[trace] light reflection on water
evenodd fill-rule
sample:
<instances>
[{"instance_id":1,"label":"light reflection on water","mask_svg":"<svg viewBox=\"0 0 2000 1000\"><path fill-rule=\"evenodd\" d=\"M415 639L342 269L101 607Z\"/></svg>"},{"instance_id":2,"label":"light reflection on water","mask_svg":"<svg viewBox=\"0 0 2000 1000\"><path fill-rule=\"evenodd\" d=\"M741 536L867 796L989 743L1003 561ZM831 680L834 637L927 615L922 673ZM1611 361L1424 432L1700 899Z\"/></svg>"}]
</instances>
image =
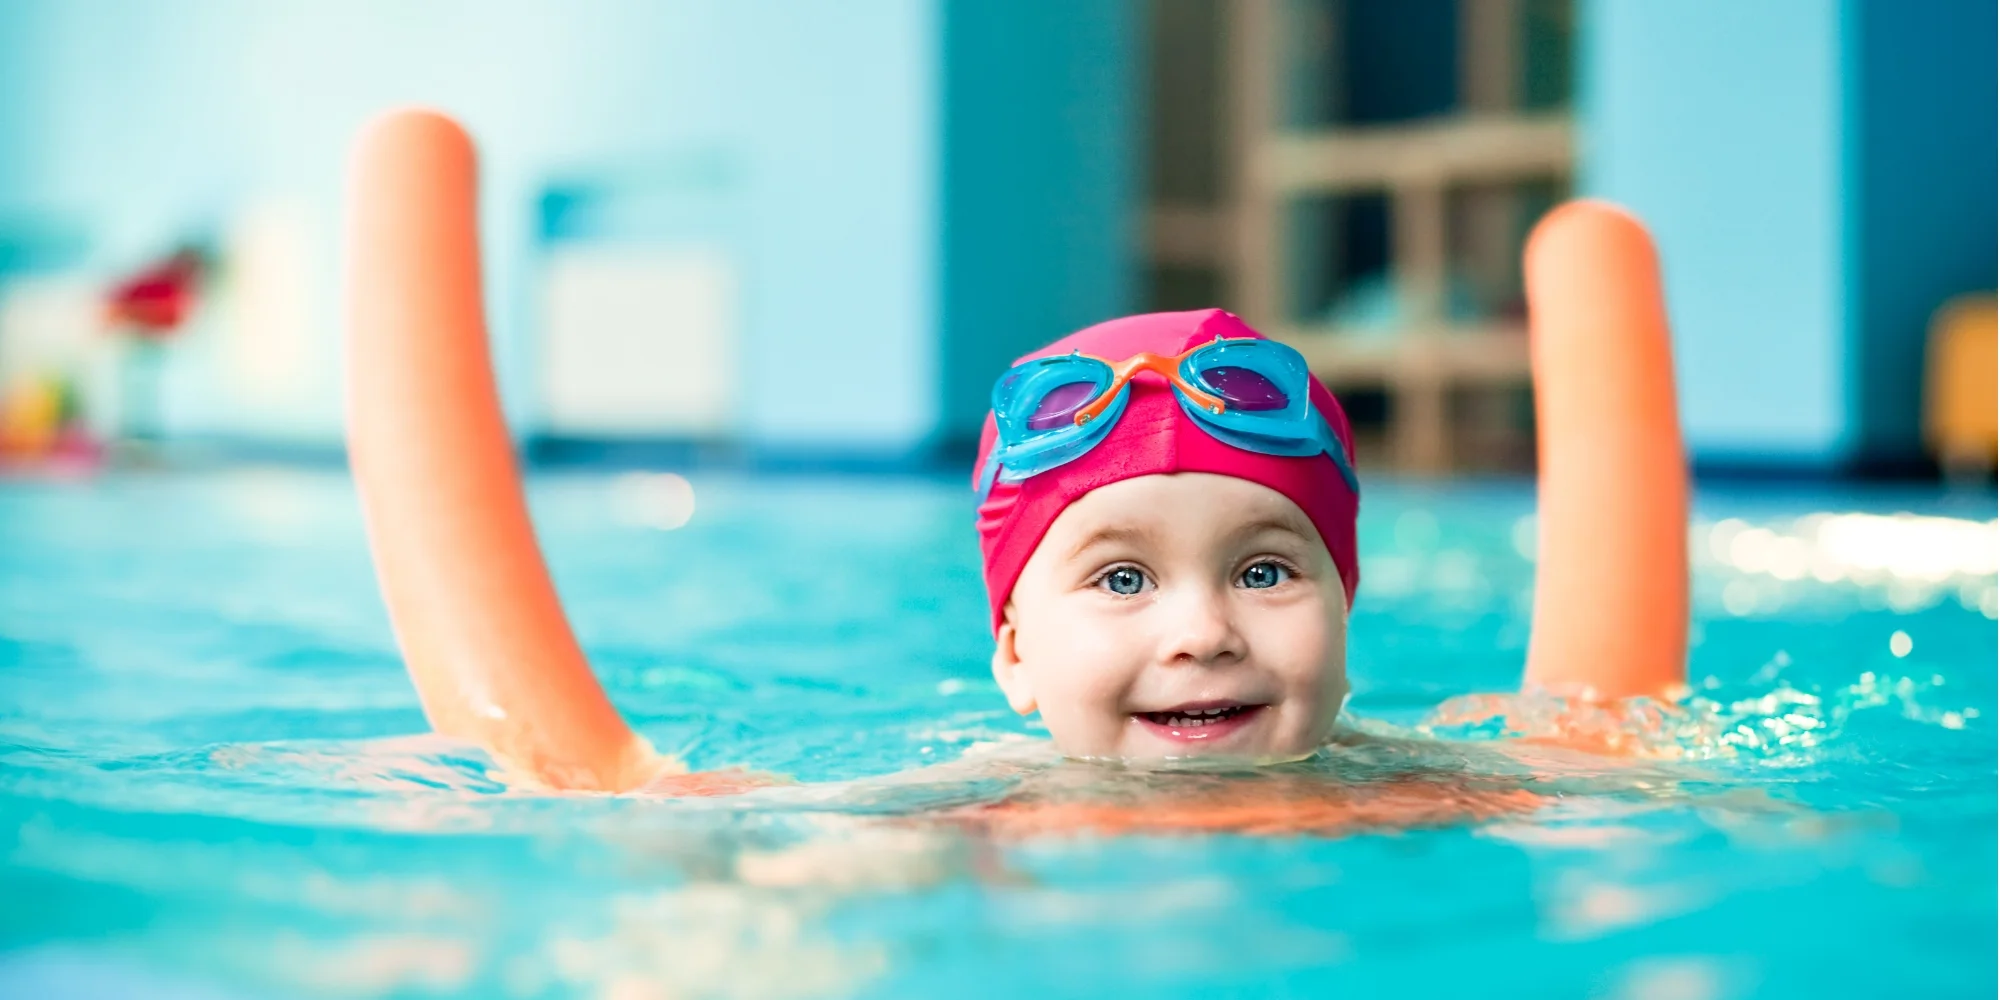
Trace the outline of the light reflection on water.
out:
<instances>
[{"instance_id":1,"label":"light reflection on water","mask_svg":"<svg viewBox=\"0 0 2000 1000\"><path fill-rule=\"evenodd\" d=\"M556 478L537 484L535 510L567 601L612 696L651 740L703 767L737 764L793 774L802 783L723 801L544 795L515 786L480 752L427 735L375 598L350 487L332 474L245 473L0 486L0 895L35 905L0 907L0 986L203 996L467 992L523 996L1078 995L1143 987L1709 997L1837 992L1993 993L1995 701L1991 501L1706 498L1691 533L1696 571L1693 688L1678 706L1594 720L1644 744L1637 763L1497 739L1576 723L1558 701L1476 697L1514 686L1526 644L1533 498L1515 486L1371 487L1362 530L1364 584L1352 627L1353 743L1257 775L1148 774L1052 761L1034 728L1006 712L989 679L969 502L958 482ZM1435 806L1413 831L1370 820L1369 802L1416 788ZM1183 819L1258 804L1264 836L1187 831ZM1076 820L1107 800L1157 822L1118 831ZM992 802L1031 803L1049 823L992 822Z\"/></svg>"}]
</instances>

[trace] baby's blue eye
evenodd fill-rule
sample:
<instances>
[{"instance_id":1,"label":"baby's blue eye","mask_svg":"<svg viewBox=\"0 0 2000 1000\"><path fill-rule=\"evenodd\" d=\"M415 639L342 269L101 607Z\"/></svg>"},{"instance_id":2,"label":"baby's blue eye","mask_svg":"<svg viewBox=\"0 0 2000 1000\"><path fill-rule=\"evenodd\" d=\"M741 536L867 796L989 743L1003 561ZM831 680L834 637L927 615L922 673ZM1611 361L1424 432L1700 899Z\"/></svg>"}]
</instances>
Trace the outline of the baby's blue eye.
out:
<instances>
[{"instance_id":1,"label":"baby's blue eye","mask_svg":"<svg viewBox=\"0 0 2000 1000\"><path fill-rule=\"evenodd\" d=\"M1119 567L1105 574L1099 584L1113 593L1123 596L1137 595L1143 588L1146 581L1143 572L1132 567Z\"/></svg>"},{"instance_id":2,"label":"baby's blue eye","mask_svg":"<svg viewBox=\"0 0 2000 1000\"><path fill-rule=\"evenodd\" d=\"M1267 561L1254 564L1245 570L1240 579L1241 586L1251 589L1267 589L1278 585L1290 576L1289 571L1279 564Z\"/></svg>"}]
</instances>

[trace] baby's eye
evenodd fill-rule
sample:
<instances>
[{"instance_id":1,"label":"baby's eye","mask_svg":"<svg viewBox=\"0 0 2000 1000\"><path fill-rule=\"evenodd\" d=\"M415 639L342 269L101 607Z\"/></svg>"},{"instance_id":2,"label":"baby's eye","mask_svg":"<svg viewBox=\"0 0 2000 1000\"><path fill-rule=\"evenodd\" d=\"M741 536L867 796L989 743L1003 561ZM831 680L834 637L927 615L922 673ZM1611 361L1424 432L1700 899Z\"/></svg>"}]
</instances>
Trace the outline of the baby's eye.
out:
<instances>
[{"instance_id":1,"label":"baby's eye","mask_svg":"<svg viewBox=\"0 0 2000 1000\"><path fill-rule=\"evenodd\" d=\"M1239 581L1241 586L1250 589L1267 589L1278 585L1291 577L1291 572L1279 563L1264 561L1252 565L1244 570Z\"/></svg>"},{"instance_id":2,"label":"baby's eye","mask_svg":"<svg viewBox=\"0 0 2000 1000\"><path fill-rule=\"evenodd\" d=\"M1135 567L1126 566L1115 568L1105 573L1098 581L1098 586L1120 596L1131 596L1140 593L1148 582L1144 573Z\"/></svg>"}]
</instances>

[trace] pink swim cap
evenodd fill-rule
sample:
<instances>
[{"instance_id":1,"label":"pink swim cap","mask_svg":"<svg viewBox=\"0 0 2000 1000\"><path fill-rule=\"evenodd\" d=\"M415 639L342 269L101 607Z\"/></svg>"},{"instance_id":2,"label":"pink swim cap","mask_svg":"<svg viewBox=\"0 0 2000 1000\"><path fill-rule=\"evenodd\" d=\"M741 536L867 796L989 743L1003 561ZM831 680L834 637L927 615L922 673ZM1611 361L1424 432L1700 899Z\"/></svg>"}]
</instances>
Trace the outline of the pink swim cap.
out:
<instances>
[{"instance_id":1,"label":"pink swim cap","mask_svg":"<svg viewBox=\"0 0 2000 1000\"><path fill-rule=\"evenodd\" d=\"M997 632L1009 596L1025 564L1059 514L1071 503L1099 487L1141 475L1200 472L1233 476L1271 488L1290 499L1308 516L1329 550L1351 602L1358 584L1355 532L1358 500L1329 456L1283 457L1249 452L1219 441L1183 413L1171 386L1160 376L1144 371L1131 381L1129 403L1110 434L1082 457L1018 483L997 482L977 514L993 626ZM1078 351L1116 362L1146 351L1171 357L1223 337L1265 339L1236 316L1218 308L1199 311L1145 314L1106 321L1073 334L1015 362ZM1310 386L1311 400L1352 460L1352 437L1346 415L1330 392L1315 377ZM975 481L998 437L994 417L988 413L974 470Z\"/></svg>"}]
</instances>

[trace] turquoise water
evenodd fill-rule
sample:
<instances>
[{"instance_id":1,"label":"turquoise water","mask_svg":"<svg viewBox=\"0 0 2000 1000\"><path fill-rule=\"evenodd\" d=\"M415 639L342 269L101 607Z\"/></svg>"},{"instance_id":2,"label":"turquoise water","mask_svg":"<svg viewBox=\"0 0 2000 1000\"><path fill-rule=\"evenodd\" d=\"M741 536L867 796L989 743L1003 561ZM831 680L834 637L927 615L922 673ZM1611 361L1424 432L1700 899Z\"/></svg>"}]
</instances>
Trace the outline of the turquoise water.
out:
<instances>
[{"instance_id":1,"label":"turquoise water","mask_svg":"<svg viewBox=\"0 0 2000 1000\"><path fill-rule=\"evenodd\" d=\"M1694 693L1649 734L1661 759L1641 764L1506 752L1501 723L1458 696L1513 687L1526 647L1533 497L1523 486L1372 486L1363 515L1363 590L1351 626L1354 725L1383 739L1274 776L1137 776L1045 763L1031 724L1007 714L990 680L968 499L957 480L694 477L692 521L678 480L554 475L534 484L534 511L580 634L618 704L652 741L701 765L748 764L820 783L727 801L541 795L509 787L478 752L429 737L376 598L351 485L334 472L237 471L0 484L0 996L933 996L1100 995L1166 987L1217 995L1757 996L1994 995L1995 985L1995 536L1993 496L1794 491L1703 495L1689 541L1696 555ZM941 809L1014 795L1025 773L1083 795L1139 792L1169 801L1202 782L1316 781L1336 794L1387 775L1484 774L1544 793L1543 808L1507 818L1331 836L1168 835L1001 838L939 820ZM1017 763L909 771L969 755Z\"/></svg>"}]
</instances>

